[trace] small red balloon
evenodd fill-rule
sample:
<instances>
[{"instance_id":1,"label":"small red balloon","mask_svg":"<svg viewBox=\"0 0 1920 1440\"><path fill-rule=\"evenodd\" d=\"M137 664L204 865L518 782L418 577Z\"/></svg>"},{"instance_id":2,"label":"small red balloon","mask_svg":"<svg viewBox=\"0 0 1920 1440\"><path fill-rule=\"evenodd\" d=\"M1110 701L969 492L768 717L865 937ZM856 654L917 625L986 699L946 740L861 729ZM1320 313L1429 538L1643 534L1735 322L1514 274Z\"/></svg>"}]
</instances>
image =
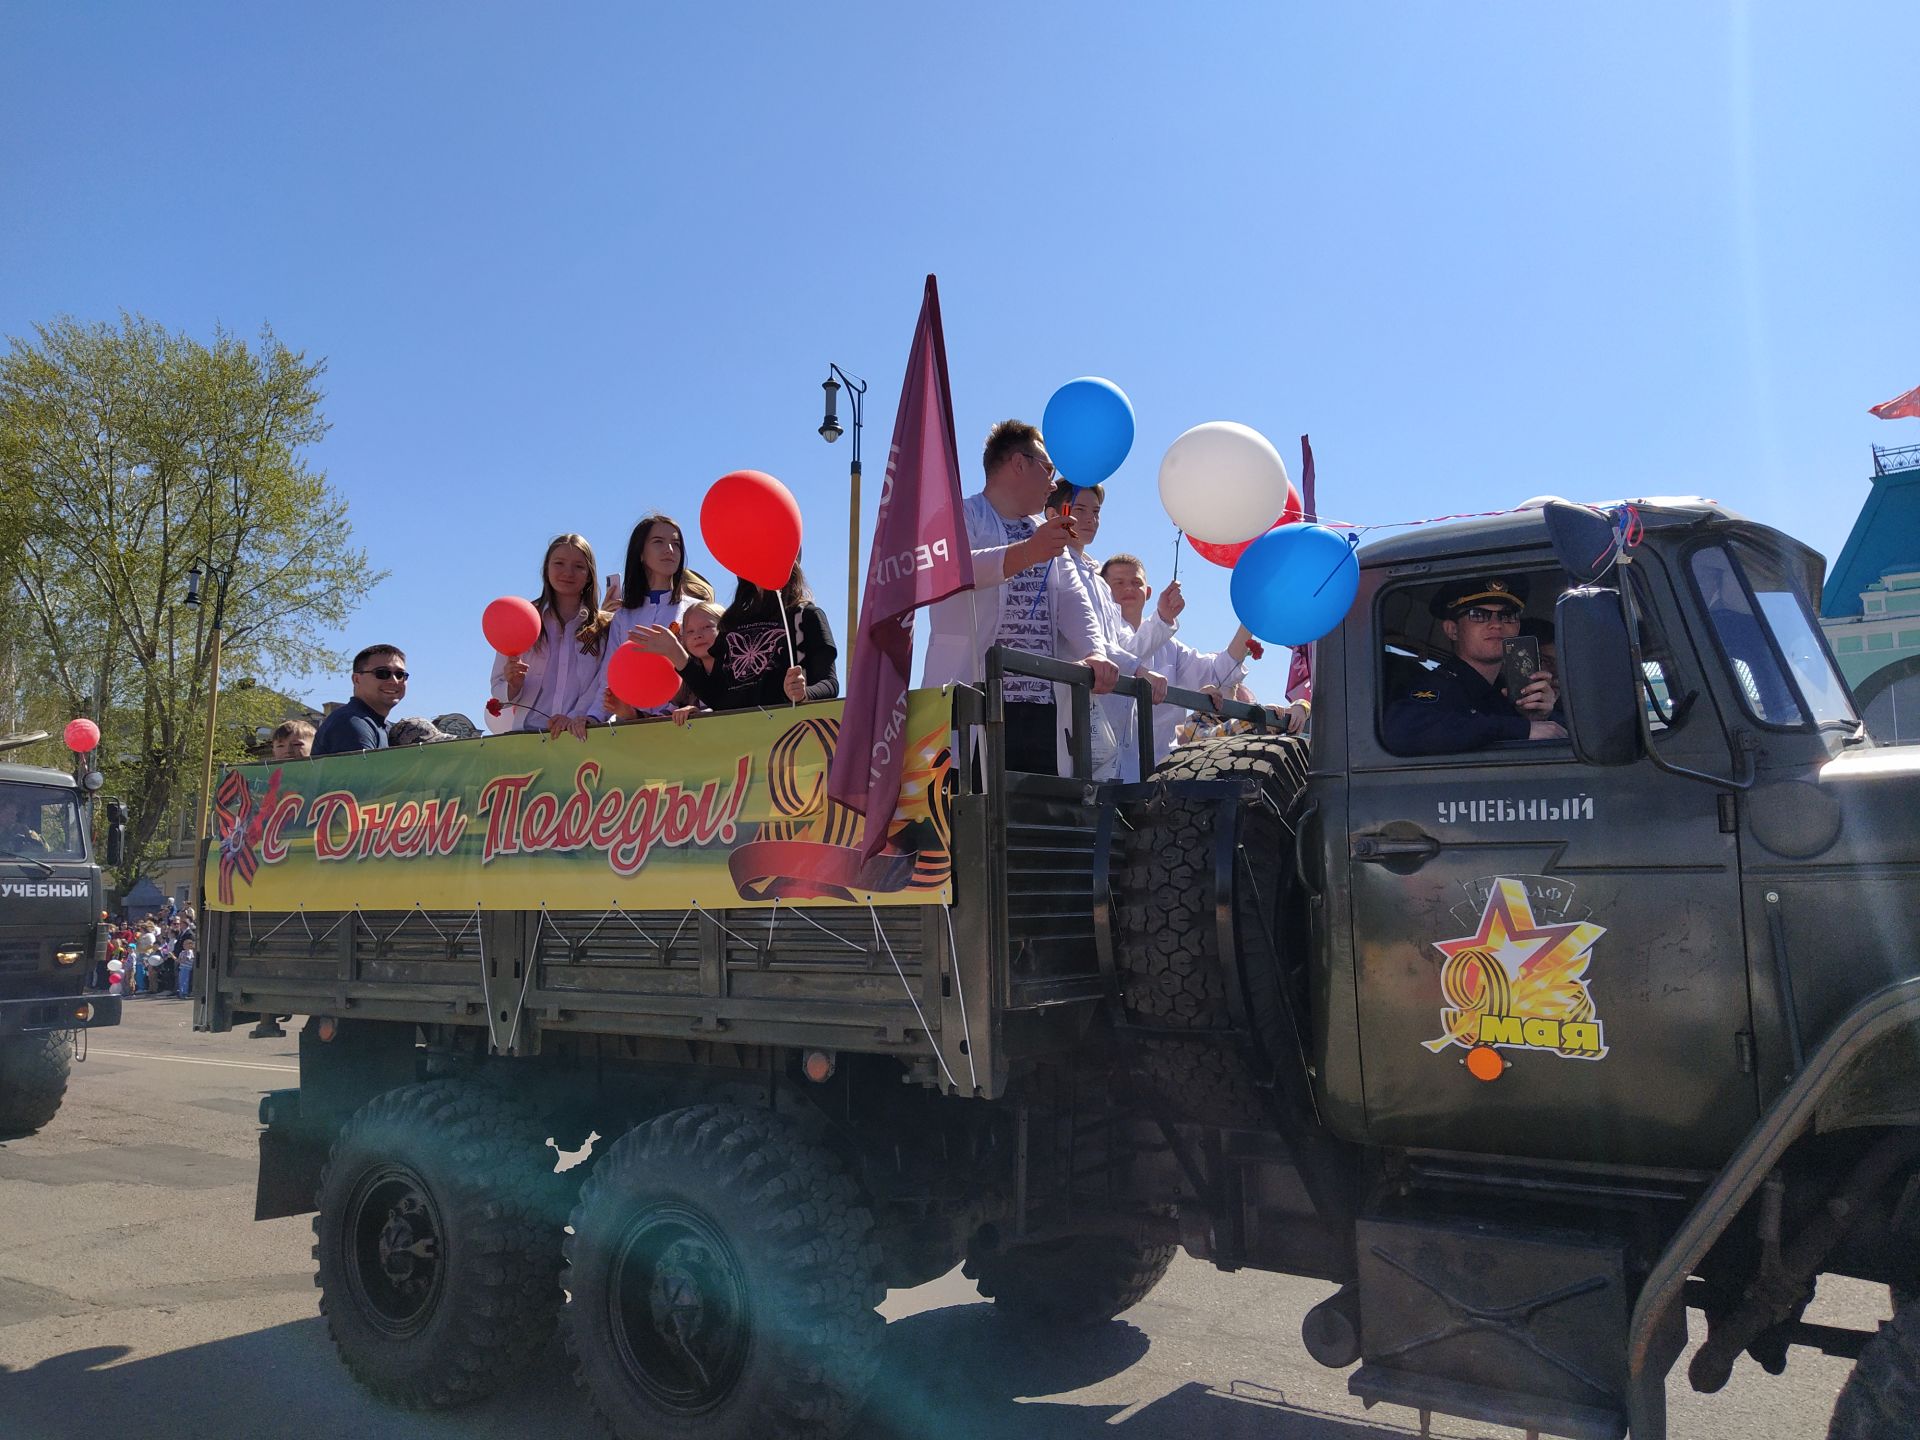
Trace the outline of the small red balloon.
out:
<instances>
[{"instance_id":1,"label":"small red balloon","mask_svg":"<svg viewBox=\"0 0 1920 1440\"><path fill-rule=\"evenodd\" d=\"M488 604L483 613L482 626L485 637L495 650L505 655L516 656L530 650L539 638L542 624L538 611L530 601L515 595L496 599Z\"/></svg>"},{"instance_id":2,"label":"small red balloon","mask_svg":"<svg viewBox=\"0 0 1920 1440\"><path fill-rule=\"evenodd\" d=\"M1198 540L1190 534L1186 536L1188 544L1200 555L1215 564L1231 569L1250 546L1261 537L1255 536L1245 541L1231 544L1217 544ZM1282 514L1268 532L1299 521L1303 514L1303 503L1297 489L1289 482L1287 500Z\"/></svg>"},{"instance_id":3,"label":"small red balloon","mask_svg":"<svg viewBox=\"0 0 1920 1440\"><path fill-rule=\"evenodd\" d=\"M98 726L93 720L83 717L70 720L63 731L63 738L68 748L77 753L89 753L97 747L101 733Z\"/></svg>"},{"instance_id":4,"label":"small red balloon","mask_svg":"<svg viewBox=\"0 0 1920 1440\"><path fill-rule=\"evenodd\" d=\"M629 641L617 648L608 663L608 685L619 699L639 710L653 709L669 703L679 690L681 678L667 658L640 648Z\"/></svg>"},{"instance_id":5,"label":"small red balloon","mask_svg":"<svg viewBox=\"0 0 1920 1440\"><path fill-rule=\"evenodd\" d=\"M717 562L735 575L772 591L785 587L799 555L802 538L801 514L795 497L778 479L759 471L742 470L727 474L712 484L702 504L700 516L701 537Z\"/></svg>"}]
</instances>

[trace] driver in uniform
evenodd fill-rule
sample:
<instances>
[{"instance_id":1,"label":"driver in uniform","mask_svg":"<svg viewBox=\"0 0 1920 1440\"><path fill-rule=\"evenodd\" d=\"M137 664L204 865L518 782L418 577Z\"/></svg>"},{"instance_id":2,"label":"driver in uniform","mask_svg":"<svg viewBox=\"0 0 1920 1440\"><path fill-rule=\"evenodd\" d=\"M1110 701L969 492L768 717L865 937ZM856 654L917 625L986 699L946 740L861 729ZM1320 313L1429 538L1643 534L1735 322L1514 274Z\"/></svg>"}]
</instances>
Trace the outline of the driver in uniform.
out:
<instances>
[{"instance_id":1,"label":"driver in uniform","mask_svg":"<svg viewBox=\"0 0 1920 1440\"><path fill-rule=\"evenodd\" d=\"M34 827L36 806L27 801L17 801L10 806L7 823L0 825L0 848L19 853L45 852L50 848L42 836Z\"/></svg>"},{"instance_id":2,"label":"driver in uniform","mask_svg":"<svg viewBox=\"0 0 1920 1440\"><path fill-rule=\"evenodd\" d=\"M1389 703L1383 722L1386 747L1400 755L1463 753L1503 742L1565 740L1567 731L1554 717L1560 699L1555 678L1545 667L1535 673L1517 698L1508 696L1503 671L1505 641L1519 634L1528 585L1525 575L1484 575L1442 585L1429 603L1430 612L1440 623L1455 652Z\"/></svg>"}]
</instances>

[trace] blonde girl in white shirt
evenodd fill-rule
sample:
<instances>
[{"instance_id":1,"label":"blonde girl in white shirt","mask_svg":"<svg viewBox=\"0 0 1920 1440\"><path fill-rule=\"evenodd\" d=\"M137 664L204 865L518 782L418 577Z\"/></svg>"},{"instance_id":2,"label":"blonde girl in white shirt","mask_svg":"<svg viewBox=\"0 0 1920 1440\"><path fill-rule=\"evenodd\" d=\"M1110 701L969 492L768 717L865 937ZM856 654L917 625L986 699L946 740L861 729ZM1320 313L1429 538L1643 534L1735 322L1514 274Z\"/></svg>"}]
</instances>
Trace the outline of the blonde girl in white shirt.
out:
<instances>
[{"instance_id":1,"label":"blonde girl in white shirt","mask_svg":"<svg viewBox=\"0 0 1920 1440\"><path fill-rule=\"evenodd\" d=\"M607 619L595 606L598 582L592 546L582 535L567 532L551 540L543 557L541 594L534 605L542 620L542 631L532 650L521 656L496 655L491 676L492 698L500 704L488 706L488 727L495 733L542 729L555 736L564 731L584 740L588 724L605 720L602 674L607 643Z\"/></svg>"}]
</instances>

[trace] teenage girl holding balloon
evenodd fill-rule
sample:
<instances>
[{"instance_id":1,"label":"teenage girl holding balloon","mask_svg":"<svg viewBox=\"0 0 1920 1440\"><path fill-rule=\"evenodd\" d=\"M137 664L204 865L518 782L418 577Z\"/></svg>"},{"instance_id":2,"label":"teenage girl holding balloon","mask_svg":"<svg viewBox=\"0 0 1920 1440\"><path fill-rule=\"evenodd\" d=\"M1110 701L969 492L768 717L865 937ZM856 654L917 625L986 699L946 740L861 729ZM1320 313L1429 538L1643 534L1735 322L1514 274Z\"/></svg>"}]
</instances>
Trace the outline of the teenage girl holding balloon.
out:
<instances>
[{"instance_id":1,"label":"teenage girl holding balloon","mask_svg":"<svg viewBox=\"0 0 1920 1440\"><path fill-rule=\"evenodd\" d=\"M587 724L604 720L602 671L607 622L593 603L599 587L592 547L582 535L567 532L550 541L543 558L541 592L533 607L542 626L526 652L495 655L490 690L498 706L488 705L487 724L494 733L543 729L555 735L564 730L584 740Z\"/></svg>"}]
</instances>

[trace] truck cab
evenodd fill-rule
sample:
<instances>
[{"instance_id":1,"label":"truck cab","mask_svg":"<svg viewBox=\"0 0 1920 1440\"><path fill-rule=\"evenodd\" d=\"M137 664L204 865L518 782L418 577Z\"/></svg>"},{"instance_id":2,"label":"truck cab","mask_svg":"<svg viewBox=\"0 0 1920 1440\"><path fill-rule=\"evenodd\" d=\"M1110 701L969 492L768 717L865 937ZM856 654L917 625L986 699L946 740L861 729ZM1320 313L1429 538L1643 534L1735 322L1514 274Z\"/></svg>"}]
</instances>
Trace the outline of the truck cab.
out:
<instances>
[{"instance_id":1,"label":"truck cab","mask_svg":"<svg viewBox=\"0 0 1920 1440\"><path fill-rule=\"evenodd\" d=\"M0 762L0 1131L16 1134L37 1129L51 1119L64 1092L73 1031L118 1024L121 1000L85 994L88 977L105 960L106 928L102 918L102 879L90 836L94 773L80 779L54 769Z\"/></svg>"}]
</instances>

